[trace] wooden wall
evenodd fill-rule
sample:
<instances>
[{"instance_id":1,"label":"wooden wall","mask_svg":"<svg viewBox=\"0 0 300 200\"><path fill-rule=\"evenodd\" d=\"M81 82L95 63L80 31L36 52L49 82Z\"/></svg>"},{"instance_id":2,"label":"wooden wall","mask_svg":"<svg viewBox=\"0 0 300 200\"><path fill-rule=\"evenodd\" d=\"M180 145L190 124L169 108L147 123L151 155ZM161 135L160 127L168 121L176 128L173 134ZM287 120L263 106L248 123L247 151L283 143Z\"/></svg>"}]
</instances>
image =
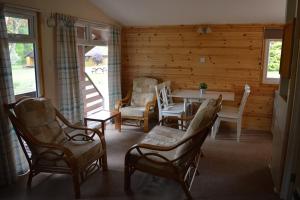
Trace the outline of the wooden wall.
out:
<instances>
[{"instance_id":1,"label":"wooden wall","mask_svg":"<svg viewBox=\"0 0 300 200\"><path fill-rule=\"evenodd\" d=\"M213 32L206 34L197 33L197 29L202 25L191 25L189 26L170 26L148 27L127 27L123 29L122 36L122 90L124 95L131 86L133 77L146 76L155 77L162 81L167 80L172 80L172 89L186 88L193 89L197 89L200 82L207 82L209 90L228 91L234 91L236 95L235 103L225 102L225 104L236 105L240 102L244 86L247 82L251 87L251 93L245 108L243 123L243 128L254 130L270 130L273 107L274 92L279 86L262 84L264 43L263 36L265 27L276 26L280 25L208 25ZM200 63L200 57L205 57L205 63Z\"/></svg>"}]
</instances>

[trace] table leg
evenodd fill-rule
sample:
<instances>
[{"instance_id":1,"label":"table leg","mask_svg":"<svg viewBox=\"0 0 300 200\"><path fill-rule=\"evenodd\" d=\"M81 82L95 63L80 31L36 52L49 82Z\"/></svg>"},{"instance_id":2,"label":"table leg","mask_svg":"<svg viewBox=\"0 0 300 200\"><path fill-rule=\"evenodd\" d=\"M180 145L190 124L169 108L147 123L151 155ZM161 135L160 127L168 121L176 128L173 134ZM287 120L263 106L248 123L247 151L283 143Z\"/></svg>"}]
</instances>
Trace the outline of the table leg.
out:
<instances>
[{"instance_id":1,"label":"table leg","mask_svg":"<svg viewBox=\"0 0 300 200\"><path fill-rule=\"evenodd\" d=\"M102 121L101 124L101 130L104 136L105 126L105 121Z\"/></svg>"},{"instance_id":2,"label":"table leg","mask_svg":"<svg viewBox=\"0 0 300 200\"><path fill-rule=\"evenodd\" d=\"M84 126L87 127L87 119L84 118ZM88 134L87 130L85 130L85 134Z\"/></svg>"},{"instance_id":3,"label":"table leg","mask_svg":"<svg viewBox=\"0 0 300 200\"><path fill-rule=\"evenodd\" d=\"M117 116L116 114L115 121L115 129L118 129L120 133L121 131L121 114L120 112Z\"/></svg>"}]
</instances>

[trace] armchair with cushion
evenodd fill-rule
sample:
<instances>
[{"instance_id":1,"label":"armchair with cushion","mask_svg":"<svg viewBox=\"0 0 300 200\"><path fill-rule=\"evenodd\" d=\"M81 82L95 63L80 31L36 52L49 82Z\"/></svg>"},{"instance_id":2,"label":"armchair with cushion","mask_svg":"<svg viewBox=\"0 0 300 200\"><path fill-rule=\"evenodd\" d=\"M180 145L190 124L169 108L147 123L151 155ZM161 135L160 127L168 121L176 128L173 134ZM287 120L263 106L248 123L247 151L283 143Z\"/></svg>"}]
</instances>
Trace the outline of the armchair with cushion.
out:
<instances>
[{"instance_id":1,"label":"armchair with cushion","mask_svg":"<svg viewBox=\"0 0 300 200\"><path fill-rule=\"evenodd\" d=\"M177 129L159 125L155 126L141 141L130 148L126 154L125 159L125 173L124 186L126 192L130 192L130 176L137 170L157 176L159 176L175 180L181 185L187 197L191 199L190 189L198 169L198 167L201 155L201 147L217 117L217 113L221 107L222 97L220 96L218 100L207 100L202 103L194 117L190 123L186 131L179 130Z\"/></svg>"},{"instance_id":2,"label":"armchair with cushion","mask_svg":"<svg viewBox=\"0 0 300 200\"><path fill-rule=\"evenodd\" d=\"M122 121L128 119L132 120L136 120L139 122L139 126L143 121L144 128L144 132L148 132L149 128L149 119L155 115L156 97L155 90L155 86L159 82L153 78L141 77L133 79L133 85L132 90L129 91L125 98L117 101L115 107L117 111L121 112Z\"/></svg>"},{"instance_id":3,"label":"armchair with cushion","mask_svg":"<svg viewBox=\"0 0 300 200\"><path fill-rule=\"evenodd\" d=\"M72 125L56 110L49 100L45 98L23 98L15 103L7 105L8 114L29 164L30 170L27 184L30 188L33 177L41 172L69 174L73 176L73 182L76 198L80 198L80 181L86 178L89 174L102 167L104 171L107 170L107 162L106 145L103 133L96 129L91 129L84 127ZM30 152L26 147L28 145Z\"/></svg>"}]
</instances>

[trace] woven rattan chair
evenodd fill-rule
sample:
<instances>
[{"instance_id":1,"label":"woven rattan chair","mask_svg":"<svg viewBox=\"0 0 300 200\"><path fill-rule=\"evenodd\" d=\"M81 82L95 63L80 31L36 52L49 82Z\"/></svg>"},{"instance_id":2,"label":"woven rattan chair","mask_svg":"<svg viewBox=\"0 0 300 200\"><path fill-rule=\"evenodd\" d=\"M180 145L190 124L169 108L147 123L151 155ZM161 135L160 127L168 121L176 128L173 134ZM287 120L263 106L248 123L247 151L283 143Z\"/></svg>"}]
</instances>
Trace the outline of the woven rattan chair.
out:
<instances>
[{"instance_id":1,"label":"woven rattan chair","mask_svg":"<svg viewBox=\"0 0 300 200\"><path fill-rule=\"evenodd\" d=\"M104 171L107 170L107 160L105 139L103 133L96 129L89 129L85 127L77 126L70 124L54 107L48 99L42 98L23 98L15 103L7 105L8 113L18 138L29 164L30 170L27 184L30 188L33 177L41 172L69 174L72 175L75 193L76 198L80 198L80 182L86 178L89 174L102 167ZM30 151L27 150L27 144Z\"/></svg>"},{"instance_id":2,"label":"woven rattan chair","mask_svg":"<svg viewBox=\"0 0 300 200\"><path fill-rule=\"evenodd\" d=\"M127 93L126 97L122 99L117 101L115 106L117 111L121 112L122 122L128 120L133 120L138 122L138 125L141 125L143 123L144 128L144 132L149 132L149 122L150 118L154 118L156 114L155 111L156 103L155 86L159 82L153 78L144 77L140 77L133 80L133 85L132 89Z\"/></svg>"},{"instance_id":3,"label":"woven rattan chair","mask_svg":"<svg viewBox=\"0 0 300 200\"><path fill-rule=\"evenodd\" d=\"M125 173L124 188L126 192L131 192L130 183L131 175L137 170L157 176L168 178L177 181L182 187L187 197L192 198L190 191L195 175L196 175L201 155L201 147L211 129L211 128L215 121L217 114L221 107L222 97L217 100L207 100L202 103L186 131L179 130L177 129L159 125L154 127L145 137L142 141L131 147L126 154L125 159Z\"/></svg>"}]
</instances>

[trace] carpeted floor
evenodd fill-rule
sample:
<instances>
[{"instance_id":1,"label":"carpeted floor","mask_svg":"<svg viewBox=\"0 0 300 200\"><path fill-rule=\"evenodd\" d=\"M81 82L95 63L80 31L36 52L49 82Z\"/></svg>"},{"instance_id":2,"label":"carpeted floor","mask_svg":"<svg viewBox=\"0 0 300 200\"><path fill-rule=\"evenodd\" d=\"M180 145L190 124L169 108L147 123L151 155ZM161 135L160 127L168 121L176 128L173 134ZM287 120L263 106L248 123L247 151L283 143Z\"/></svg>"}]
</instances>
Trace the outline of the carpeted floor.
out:
<instances>
[{"instance_id":1,"label":"carpeted floor","mask_svg":"<svg viewBox=\"0 0 300 200\"><path fill-rule=\"evenodd\" d=\"M239 144L234 139L234 134L223 132L219 133L215 142L208 137L203 146L203 151L205 155L201 161L199 168L200 174L195 179L192 189L192 196L198 200L276 200L280 198L273 193L273 189L271 177L268 166L271 155L271 137L269 133L248 132L243 134ZM172 181L137 172L132 177L132 188L135 193L131 196L127 196L123 190L123 173L124 157L127 149L145 135L139 128L126 126L122 126L122 132L120 133L111 126L107 126L106 137L108 152L108 161L109 171L104 173L99 171L90 176L81 186L82 199L91 199L116 200L120 199L147 200L157 199L168 200L186 199L179 185ZM26 191L26 176L22 177L15 185L0 189L0 199L44 199L74 199L73 190L71 177L67 175L62 175L40 174L33 179L33 183L31 191Z\"/></svg>"}]
</instances>

